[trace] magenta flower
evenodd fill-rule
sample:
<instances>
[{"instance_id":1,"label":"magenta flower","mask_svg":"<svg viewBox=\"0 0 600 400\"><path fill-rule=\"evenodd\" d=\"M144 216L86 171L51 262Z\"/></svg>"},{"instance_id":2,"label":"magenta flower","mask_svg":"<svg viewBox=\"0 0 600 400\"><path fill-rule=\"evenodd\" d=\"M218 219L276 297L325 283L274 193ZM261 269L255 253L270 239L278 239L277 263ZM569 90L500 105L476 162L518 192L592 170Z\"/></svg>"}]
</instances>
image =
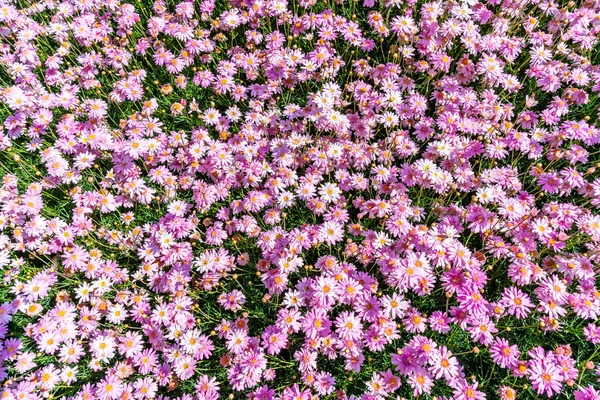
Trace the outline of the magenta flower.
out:
<instances>
[{"instance_id":1,"label":"magenta flower","mask_svg":"<svg viewBox=\"0 0 600 400\"><path fill-rule=\"evenodd\" d=\"M528 366L529 372L529 379L531 382L534 390L539 394L544 394L550 397L561 391L563 378L560 374L560 370L557 366L552 364L552 360L544 361L540 360L530 361Z\"/></svg>"},{"instance_id":2,"label":"magenta flower","mask_svg":"<svg viewBox=\"0 0 600 400\"><path fill-rule=\"evenodd\" d=\"M530 314L530 310L533 305L528 295L527 295L517 288L515 287L510 287L505 290L502 296L501 303L506 309L507 313L514 316L519 319L525 318Z\"/></svg>"},{"instance_id":3,"label":"magenta flower","mask_svg":"<svg viewBox=\"0 0 600 400\"><path fill-rule=\"evenodd\" d=\"M510 345L508 341L502 338L496 338L490 347L490 352L494 361L499 365L504 368L514 368L517 364L520 353L516 345Z\"/></svg>"}]
</instances>

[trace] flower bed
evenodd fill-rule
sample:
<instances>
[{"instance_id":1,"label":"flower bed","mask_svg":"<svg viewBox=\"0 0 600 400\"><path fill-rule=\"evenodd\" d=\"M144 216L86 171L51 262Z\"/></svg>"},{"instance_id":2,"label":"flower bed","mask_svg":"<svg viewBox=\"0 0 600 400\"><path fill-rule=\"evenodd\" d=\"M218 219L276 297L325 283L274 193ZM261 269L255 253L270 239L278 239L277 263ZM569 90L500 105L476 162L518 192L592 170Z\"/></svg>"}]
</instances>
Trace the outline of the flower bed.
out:
<instances>
[{"instance_id":1,"label":"flower bed","mask_svg":"<svg viewBox=\"0 0 600 400\"><path fill-rule=\"evenodd\" d=\"M0 189L0 376L2 399L239 399L260 400L362 399L560 399L599 400L600 293L597 279L600 245L600 99L600 2L592 0L297 1L271 0L192 1L0 0L0 168L3 178Z\"/></svg>"}]
</instances>

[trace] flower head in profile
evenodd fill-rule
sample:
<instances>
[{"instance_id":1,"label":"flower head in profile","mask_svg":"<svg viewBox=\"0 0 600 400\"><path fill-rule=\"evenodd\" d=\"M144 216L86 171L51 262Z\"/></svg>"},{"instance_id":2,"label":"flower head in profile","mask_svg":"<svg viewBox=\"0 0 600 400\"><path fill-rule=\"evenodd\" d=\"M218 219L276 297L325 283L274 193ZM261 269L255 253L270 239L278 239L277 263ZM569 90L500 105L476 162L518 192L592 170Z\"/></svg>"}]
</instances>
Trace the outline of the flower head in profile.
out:
<instances>
[{"instance_id":1,"label":"flower head in profile","mask_svg":"<svg viewBox=\"0 0 600 400\"><path fill-rule=\"evenodd\" d=\"M246 300L245 296L240 290L235 289L230 292L221 294L218 299L219 304L225 309L231 311L237 311L241 309Z\"/></svg>"}]
</instances>

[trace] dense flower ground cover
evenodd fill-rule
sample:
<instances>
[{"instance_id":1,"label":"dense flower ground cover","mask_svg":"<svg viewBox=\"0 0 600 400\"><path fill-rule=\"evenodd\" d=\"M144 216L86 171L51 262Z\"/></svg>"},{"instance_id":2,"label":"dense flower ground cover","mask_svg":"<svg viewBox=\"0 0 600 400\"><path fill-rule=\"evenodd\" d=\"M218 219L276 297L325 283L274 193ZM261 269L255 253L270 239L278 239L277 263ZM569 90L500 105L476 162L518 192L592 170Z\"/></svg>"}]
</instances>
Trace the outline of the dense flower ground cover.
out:
<instances>
[{"instance_id":1,"label":"dense flower ground cover","mask_svg":"<svg viewBox=\"0 0 600 400\"><path fill-rule=\"evenodd\" d=\"M326 0L135 1L107 0L0 0L0 164L2 179L0 191L0 399L261 399L268 400L437 398L442 399L600 399L600 326L600 294L597 276L600 247L600 99L600 1L529 0Z\"/></svg>"}]
</instances>

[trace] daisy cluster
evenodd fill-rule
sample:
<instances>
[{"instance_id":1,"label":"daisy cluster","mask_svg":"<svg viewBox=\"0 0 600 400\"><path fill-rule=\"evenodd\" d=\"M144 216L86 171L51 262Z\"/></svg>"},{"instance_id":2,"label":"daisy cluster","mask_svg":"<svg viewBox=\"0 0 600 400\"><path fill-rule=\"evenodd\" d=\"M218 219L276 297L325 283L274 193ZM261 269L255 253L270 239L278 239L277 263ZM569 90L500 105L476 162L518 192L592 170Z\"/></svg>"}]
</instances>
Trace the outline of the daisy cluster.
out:
<instances>
[{"instance_id":1,"label":"daisy cluster","mask_svg":"<svg viewBox=\"0 0 600 400\"><path fill-rule=\"evenodd\" d=\"M0 0L1 153L0 224L0 391L2 400L61 398L76 400L150 399L213 400L224 398L303 400L325 398L375 400L408 397L466 400L556 397L592 400L599 398L600 294L597 281L600 245L600 130L597 124L600 101L600 2L593 0L327 0L132 1L108 0Z\"/></svg>"}]
</instances>

